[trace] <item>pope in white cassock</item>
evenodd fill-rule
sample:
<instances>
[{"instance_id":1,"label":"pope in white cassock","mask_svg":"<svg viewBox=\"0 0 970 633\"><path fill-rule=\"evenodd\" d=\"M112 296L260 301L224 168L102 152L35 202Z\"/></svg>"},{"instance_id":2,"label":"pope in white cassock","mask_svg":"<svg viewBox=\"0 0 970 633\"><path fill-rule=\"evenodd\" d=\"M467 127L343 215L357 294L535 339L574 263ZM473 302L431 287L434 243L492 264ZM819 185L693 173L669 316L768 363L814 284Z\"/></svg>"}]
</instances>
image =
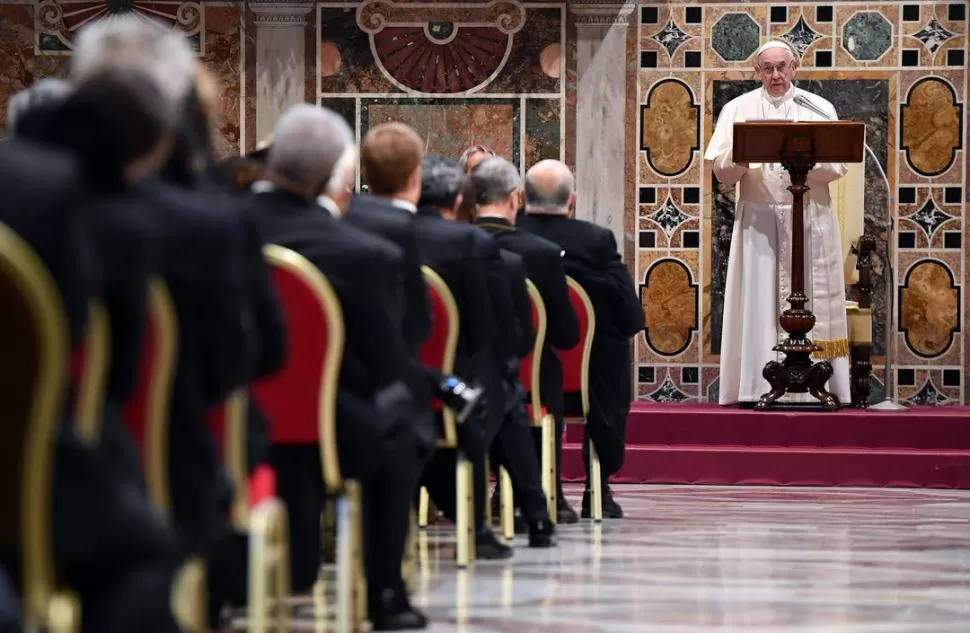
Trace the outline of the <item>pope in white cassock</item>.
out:
<instances>
[{"instance_id":1,"label":"pope in white cassock","mask_svg":"<svg viewBox=\"0 0 970 633\"><path fill-rule=\"evenodd\" d=\"M792 195L788 190L790 175L778 164L736 164L732 157L733 123L756 120L823 121L822 117L793 101L798 93L836 120L838 115L830 102L792 86L798 60L785 42L771 41L762 46L756 54L756 70L762 82L762 88L739 96L724 106L704 158L711 161L720 184L739 186L728 267L721 341L719 404L754 403L771 388L761 373L768 360L783 360L784 355L771 349L788 335L779 326L779 314L789 307L786 301L791 292L791 235ZM811 190L805 195L805 291L817 321L809 336L823 350L814 356L815 360L828 360L835 371L826 388L844 404L850 402L850 385L845 292L839 223L832 206L828 185L847 173L847 164L819 164L808 173L807 184ZM790 394L780 401L815 402L805 394Z\"/></svg>"}]
</instances>

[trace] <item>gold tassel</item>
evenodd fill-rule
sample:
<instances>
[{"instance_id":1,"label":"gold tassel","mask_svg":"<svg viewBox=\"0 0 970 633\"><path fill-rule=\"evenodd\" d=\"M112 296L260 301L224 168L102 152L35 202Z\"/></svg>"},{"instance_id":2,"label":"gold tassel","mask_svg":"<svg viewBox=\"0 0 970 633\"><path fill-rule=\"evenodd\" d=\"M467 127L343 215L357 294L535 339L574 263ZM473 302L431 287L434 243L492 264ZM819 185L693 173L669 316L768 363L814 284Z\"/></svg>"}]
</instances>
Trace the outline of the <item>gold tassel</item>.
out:
<instances>
[{"instance_id":1,"label":"gold tassel","mask_svg":"<svg viewBox=\"0 0 970 633\"><path fill-rule=\"evenodd\" d=\"M822 349L812 355L813 359L818 360L829 360L837 358L849 356L849 340L846 338L831 340L824 340L814 339L813 342Z\"/></svg>"}]
</instances>

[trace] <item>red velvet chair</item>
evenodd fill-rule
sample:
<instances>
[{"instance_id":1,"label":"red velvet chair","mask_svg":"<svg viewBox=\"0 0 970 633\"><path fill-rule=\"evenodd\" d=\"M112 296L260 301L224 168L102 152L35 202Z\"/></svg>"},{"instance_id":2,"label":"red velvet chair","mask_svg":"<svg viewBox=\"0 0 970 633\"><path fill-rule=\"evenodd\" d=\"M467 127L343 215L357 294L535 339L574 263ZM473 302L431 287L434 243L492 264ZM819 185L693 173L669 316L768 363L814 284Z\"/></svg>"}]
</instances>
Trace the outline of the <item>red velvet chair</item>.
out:
<instances>
[{"instance_id":1,"label":"red velvet chair","mask_svg":"<svg viewBox=\"0 0 970 633\"><path fill-rule=\"evenodd\" d=\"M432 332L419 351L422 365L436 369L447 375L453 375L460 333L460 317L454 296L443 279L428 266L423 266L422 271L427 289L433 324ZM436 400L435 409L439 411L442 424L438 442L439 447L458 451L456 475L456 560L459 567L466 567L475 559L474 518L474 490L472 466L458 448L458 438L454 412ZM426 527L428 522L429 501L427 491L421 488L417 523L421 527Z\"/></svg>"},{"instance_id":2,"label":"red velvet chair","mask_svg":"<svg viewBox=\"0 0 970 633\"><path fill-rule=\"evenodd\" d=\"M579 322L580 339L576 346L567 350L560 350L559 355L563 371L563 393L580 395L581 410L577 412L566 411L566 423L576 421L587 424L589 410L589 368L596 323L594 308L588 294L574 278L567 276L567 283L570 300ZM591 506L591 514L594 521L598 522L602 520L602 488L600 463L591 439L589 443Z\"/></svg>"},{"instance_id":3,"label":"red velvet chair","mask_svg":"<svg viewBox=\"0 0 970 633\"><path fill-rule=\"evenodd\" d=\"M236 495L231 511L233 524L236 529L249 535L249 586L247 619L249 633L263 633L271 628L278 633L289 632L289 611L290 585L288 526L286 508L276 496L274 470L263 464L250 477L248 471L246 441L248 401L246 389L240 389L235 392L219 407L209 413L209 427L222 449L222 456L235 487Z\"/></svg>"},{"instance_id":4,"label":"red velvet chair","mask_svg":"<svg viewBox=\"0 0 970 633\"><path fill-rule=\"evenodd\" d=\"M525 280L532 308L535 331L535 340L532 353L521 361L519 379L529 398L527 405L528 414L533 427L541 428L541 471L542 483L547 499L550 521L555 523L557 515L557 487L558 477L555 458L555 419L541 403L540 381L541 355L546 335L547 325L547 315L544 302L537 288L531 280ZM503 532L507 538L514 532L512 528L512 507L507 501L511 496L511 485L505 472L501 469L500 476Z\"/></svg>"},{"instance_id":5,"label":"red velvet chair","mask_svg":"<svg viewBox=\"0 0 970 633\"><path fill-rule=\"evenodd\" d=\"M21 569L10 569L21 588L24 630L57 633L75 633L80 627L80 604L75 595L57 585L52 538L52 485L54 466L54 445L61 417L68 376L70 355L65 312L53 279L40 258L15 232L0 223L0 349L0 399L3 403L3 417L0 426L0 549L21 553Z\"/></svg>"},{"instance_id":6,"label":"red velvet chair","mask_svg":"<svg viewBox=\"0 0 970 633\"><path fill-rule=\"evenodd\" d=\"M358 482L342 479L338 455L336 435L336 407L339 373L344 351L345 329L341 305L329 282L311 262L296 252L276 245L267 245L263 252L272 269L273 282L281 303L290 343L283 368L272 377L252 383L251 394L270 421L269 437L272 444L296 444L317 443L321 451L322 485L328 494L337 499L337 629L342 632L357 628L366 617L366 586L363 569L360 491Z\"/></svg>"}]
</instances>

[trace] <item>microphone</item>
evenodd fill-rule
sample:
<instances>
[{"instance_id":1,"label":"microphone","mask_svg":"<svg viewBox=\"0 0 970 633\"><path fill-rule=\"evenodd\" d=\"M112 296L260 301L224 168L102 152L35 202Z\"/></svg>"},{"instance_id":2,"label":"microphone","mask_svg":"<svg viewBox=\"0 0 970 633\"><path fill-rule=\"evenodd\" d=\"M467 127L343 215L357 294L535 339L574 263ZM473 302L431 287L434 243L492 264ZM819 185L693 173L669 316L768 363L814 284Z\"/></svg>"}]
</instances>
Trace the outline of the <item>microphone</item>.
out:
<instances>
[{"instance_id":1,"label":"microphone","mask_svg":"<svg viewBox=\"0 0 970 633\"><path fill-rule=\"evenodd\" d=\"M892 192L886 173L870 146L864 142L864 148L877 168L879 174L885 185L887 194L887 202L886 215L888 231L885 267L888 275L886 287L886 305L888 313L886 327L886 360L884 370L884 379L885 399L880 403L869 408L876 410L901 411L909 410L904 406L897 403L892 395L892 373L891 368L894 355L893 318L895 313L893 306L894 273L890 258L892 245L889 241L893 233L894 224L892 212L893 201ZM802 94L796 93L793 100L796 104L809 110L827 120L835 119Z\"/></svg>"}]
</instances>

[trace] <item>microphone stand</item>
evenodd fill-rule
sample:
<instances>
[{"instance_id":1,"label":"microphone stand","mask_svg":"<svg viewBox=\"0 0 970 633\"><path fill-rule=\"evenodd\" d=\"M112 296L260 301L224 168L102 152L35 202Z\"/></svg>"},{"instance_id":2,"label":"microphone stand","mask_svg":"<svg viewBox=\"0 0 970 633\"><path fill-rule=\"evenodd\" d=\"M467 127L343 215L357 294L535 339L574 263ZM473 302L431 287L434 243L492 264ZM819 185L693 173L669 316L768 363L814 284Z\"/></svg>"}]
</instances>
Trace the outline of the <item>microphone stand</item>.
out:
<instances>
[{"instance_id":1,"label":"microphone stand","mask_svg":"<svg viewBox=\"0 0 970 633\"><path fill-rule=\"evenodd\" d=\"M885 268L887 274L886 285L886 300L887 316L885 337L886 349L886 356L884 370L884 385L885 397L883 401L870 407L871 410L888 411L909 411L908 407L897 402L893 396L893 385L892 362L895 350L895 338L893 334L893 324L895 312L893 308L894 271L890 257L892 248L891 238L893 234L894 222L892 211L892 190L884 170L869 144L864 142L864 147L867 153L872 159L886 187L887 197L887 206L886 210L887 228ZM796 94L794 98L795 103L828 120L833 120L831 116L801 94Z\"/></svg>"}]
</instances>

